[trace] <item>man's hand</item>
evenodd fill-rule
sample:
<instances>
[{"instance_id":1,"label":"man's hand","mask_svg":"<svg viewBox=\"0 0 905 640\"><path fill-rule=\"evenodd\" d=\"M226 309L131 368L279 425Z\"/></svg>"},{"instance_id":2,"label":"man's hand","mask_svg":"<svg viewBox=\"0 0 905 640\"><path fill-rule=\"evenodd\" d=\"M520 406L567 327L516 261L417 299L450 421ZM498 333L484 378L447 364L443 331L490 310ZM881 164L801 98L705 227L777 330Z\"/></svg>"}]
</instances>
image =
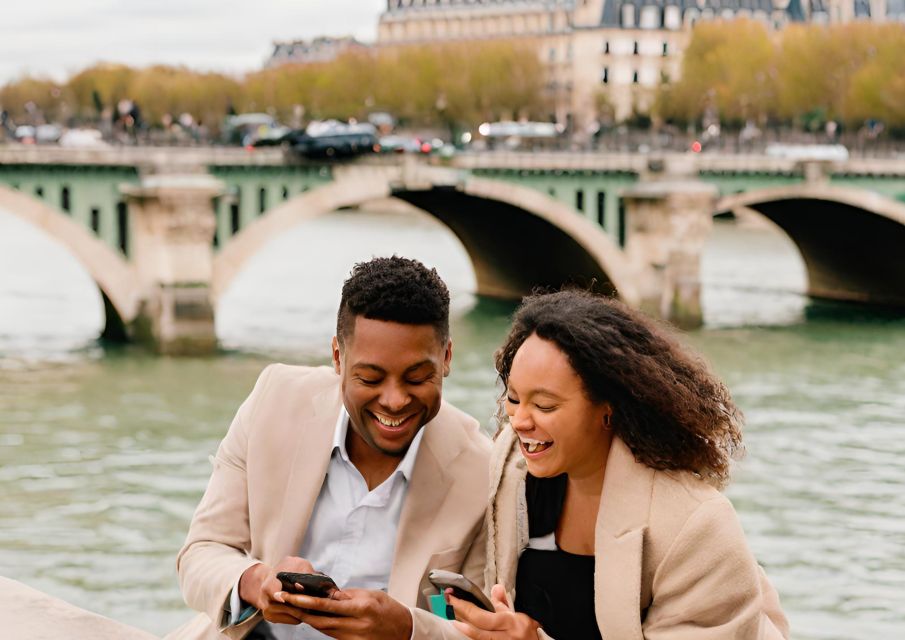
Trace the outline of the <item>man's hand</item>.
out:
<instances>
[{"instance_id":1,"label":"man's hand","mask_svg":"<svg viewBox=\"0 0 905 640\"><path fill-rule=\"evenodd\" d=\"M297 557L286 557L273 568L261 563L249 567L242 575L239 582L239 595L242 600L260 610L267 621L278 623L295 625L300 624L302 612L295 608L275 599L274 595L282 590L282 585L275 575L281 571L287 571L301 573L314 573L313 567L307 560Z\"/></svg>"},{"instance_id":2,"label":"man's hand","mask_svg":"<svg viewBox=\"0 0 905 640\"><path fill-rule=\"evenodd\" d=\"M538 623L527 615L515 612L509 601L504 587L498 583L491 591L491 601L496 612L491 613L480 608L469 602L456 598L450 594L451 590L447 592L449 602L454 608L456 621L452 623L459 631L472 640L538 640L537 630L541 627Z\"/></svg>"},{"instance_id":3,"label":"man's hand","mask_svg":"<svg viewBox=\"0 0 905 640\"><path fill-rule=\"evenodd\" d=\"M409 609L382 591L358 589L348 589L337 593L333 600L283 592L279 594L281 600L299 612L299 620L328 635L339 640L407 640L411 637L413 626L412 616ZM330 617L317 615L317 611L335 614L340 617Z\"/></svg>"}]
</instances>

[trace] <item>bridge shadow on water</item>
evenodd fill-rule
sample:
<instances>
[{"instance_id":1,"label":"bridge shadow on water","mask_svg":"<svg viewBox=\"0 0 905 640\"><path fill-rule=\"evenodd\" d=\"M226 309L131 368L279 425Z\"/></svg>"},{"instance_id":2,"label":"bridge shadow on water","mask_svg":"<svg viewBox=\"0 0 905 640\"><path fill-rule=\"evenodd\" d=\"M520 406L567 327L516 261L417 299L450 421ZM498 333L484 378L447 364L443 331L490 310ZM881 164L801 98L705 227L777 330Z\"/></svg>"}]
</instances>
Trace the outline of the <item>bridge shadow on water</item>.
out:
<instances>
[{"instance_id":1,"label":"bridge shadow on water","mask_svg":"<svg viewBox=\"0 0 905 640\"><path fill-rule=\"evenodd\" d=\"M865 326L900 326L905 329L905 307L899 306L869 305L857 303L816 299L810 299L804 310L804 318L807 322L817 323L854 324Z\"/></svg>"}]
</instances>

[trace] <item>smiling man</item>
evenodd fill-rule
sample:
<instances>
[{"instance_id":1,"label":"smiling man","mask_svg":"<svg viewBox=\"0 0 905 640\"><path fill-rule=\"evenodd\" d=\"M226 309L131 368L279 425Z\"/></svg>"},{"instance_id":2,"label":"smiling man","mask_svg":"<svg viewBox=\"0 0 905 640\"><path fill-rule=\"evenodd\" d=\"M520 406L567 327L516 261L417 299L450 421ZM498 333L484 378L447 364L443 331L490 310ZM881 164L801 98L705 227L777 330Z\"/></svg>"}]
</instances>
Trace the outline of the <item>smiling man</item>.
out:
<instances>
[{"instance_id":1,"label":"smiling man","mask_svg":"<svg viewBox=\"0 0 905 640\"><path fill-rule=\"evenodd\" d=\"M268 366L238 412L213 461L213 473L176 563L185 601L203 614L168 636L172 638L337 638L399 639L442 637L450 632L447 622L426 611L427 571L439 568L463 573L481 586L484 557L483 517L488 487L489 440L479 431L477 421L442 401L442 383L449 373L452 354L448 317L449 293L436 272L415 261L394 256L357 264L343 287L332 350L333 368ZM342 589L330 599L311 599L303 610L286 602L276 575L279 571L324 572Z\"/></svg>"}]
</instances>

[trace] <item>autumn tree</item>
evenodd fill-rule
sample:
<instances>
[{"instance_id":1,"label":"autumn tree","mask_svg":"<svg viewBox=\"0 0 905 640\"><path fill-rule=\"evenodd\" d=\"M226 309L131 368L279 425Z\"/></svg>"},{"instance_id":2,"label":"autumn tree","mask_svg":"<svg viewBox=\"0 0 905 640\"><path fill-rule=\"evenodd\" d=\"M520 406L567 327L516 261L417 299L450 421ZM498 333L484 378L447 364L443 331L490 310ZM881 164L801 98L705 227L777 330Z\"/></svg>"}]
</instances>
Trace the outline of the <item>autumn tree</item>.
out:
<instances>
[{"instance_id":1,"label":"autumn tree","mask_svg":"<svg viewBox=\"0 0 905 640\"><path fill-rule=\"evenodd\" d=\"M772 71L775 65L776 51L765 26L752 20L700 22L696 24L682 62L681 80L662 85L654 108L661 117L685 122L698 120L706 110L715 110L723 122L740 123L750 119L761 120L767 116L773 96Z\"/></svg>"},{"instance_id":2,"label":"autumn tree","mask_svg":"<svg viewBox=\"0 0 905 640\"><path fill-rule=\"evenodd\" d=\"M66 119L69 115L70 107L66 99L66 91L64 87L51 80L24 76L0 88L0 108L6 110L14 122L40 124L44 122L52 122Z\"/></svg>"}]
</instances>

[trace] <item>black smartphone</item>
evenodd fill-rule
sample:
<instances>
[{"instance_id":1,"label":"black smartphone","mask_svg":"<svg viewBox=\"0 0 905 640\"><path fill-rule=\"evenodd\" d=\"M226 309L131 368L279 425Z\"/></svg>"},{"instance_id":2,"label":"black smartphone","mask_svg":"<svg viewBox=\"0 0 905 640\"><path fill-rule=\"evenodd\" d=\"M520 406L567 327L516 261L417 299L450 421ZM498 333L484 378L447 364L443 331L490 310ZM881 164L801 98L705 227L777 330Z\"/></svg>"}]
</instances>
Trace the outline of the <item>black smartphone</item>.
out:
<instances>
[{"instance_id":1,"label":"black smartphone","mask_svg":"<svg viewBox=\"0 0 905 640\"><path fill-rule=\"evenodd\" d=\"M300 594L322 598L329 598L333 592L339 590L338 586L335 583L329 576L319 573L309 573L279 572L276 577L281 583L284 590L291 593ZM301 591L296 585L303 587Z\"/></svg>"},{"instance_id":2,"label":"black smartphone","mask_svg":"<svg viewBox=\"0 0 905 640\"><path fill-rule=\"evenodd\" d=\"M491 612L495 611L493 605L483 592L472 582L467 578L460 574L444 570L434 569L428 575L429 581L443 593L448 588L452 588L455 597L469 602L487 611Z\"/></svg>"}]
</instances>

